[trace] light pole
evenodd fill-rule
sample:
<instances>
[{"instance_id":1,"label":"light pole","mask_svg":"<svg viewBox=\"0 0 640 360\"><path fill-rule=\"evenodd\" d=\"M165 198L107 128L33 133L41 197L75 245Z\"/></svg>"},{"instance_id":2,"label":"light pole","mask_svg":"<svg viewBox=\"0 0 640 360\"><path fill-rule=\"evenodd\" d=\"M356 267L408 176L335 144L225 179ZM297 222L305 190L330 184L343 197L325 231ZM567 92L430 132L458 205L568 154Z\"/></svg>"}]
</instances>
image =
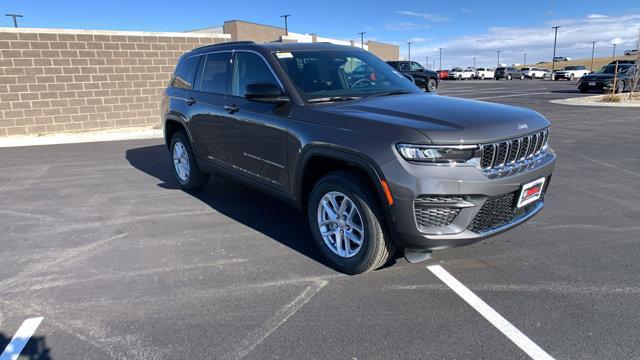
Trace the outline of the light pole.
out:
<instances>
[{"instance_id":1,"label":"light pole","mask_svg":"<svg viewBox=\"0 0 640 360\"><path fill-rule=\"evenodd\" d=\"M364 44L363 37L366 32L361 32L357 33L360 34L361 38L361 48L364 49Z\"/></svg>"},{"instance_id":2,"label":"light pole","mask_svg":"<svg viewBox=\"0 0 640 360\"><path fill-rule=\"evenodd\" d=\"M439 70L442 70L442 50L445 49L441 47L440 49L439 47Z\"/></svg>"},{"instance_id":3,"label":"light pole","mask_svg":"<svg viewBox=\"0 0 640 360\"><path fill-rule=\"evenodd\" d=\"M526 61L527 63L526 57L527 59L527 53L522 54L524 55L524 58L523 67L526 67Z\"/></svg>"},{"instance_id":4,"label":"light pole","mask_svg":"<svg viewBox=\"0 0 640 360\"><path fill-rule=\"evenodd\" d=\"M427 55L425 63L425 69L428 69L429 65L429 58Z\"/></svg>"},{"instance_id":5,"label":"light pole","mask_svg":"<svg viewBox=\"0 0 640 360\"><path fill-rule=\"evenodd\" d=\"M414 42L409 41L408 43L407 41L408 49L408 61L412 60L411 59L411 44Z\"/></svg>"},{"instance_id":6,"label":"light pole","mask_svg":"<svg viewBox=\"0 0 640 360\"><path fill-rule=\"evenodd\" d=\"M615 55L616 45L617 45L614 41L613 45L613 49L612 60L615 60Z\"/></svg>"},{"instance_id":7,"label":"light pole","mask_svg":"<svg viewBox=\"0 0 640 360\"><path fill-rule=\"evenodd\" d=\"M557 40L557 36L558 28L562 27L560 26L556 26L551 28L555 30L554 41L553 53L552 66L552 76L555 69L556 48Z\"/></svg>"},{"instance_id":8,"label":"light pole","mask_svg":"<svg viewBox=\"0 0 640 360\"><path fill-rule=\"evenodd\" d=\"M594 56L595 44L596 42L594 41L590 43L592 43L592 49L591 60L590 71L593 71Z\"/></svg>"},{"instance_id":9,"label":"light pole","mask_svg":"<svg viewBox=\"0 0 640 360\"><path fill-rule=\"evenodd\" d=\"M474 55L473 60L473 67L475 70L476 66L476 59L477 59Z\"/></svg>"},{"instance_id":10,"label":"light pole","mask_svg":"<svg viewBox=\"0 0 640 360\"><path fill-rule=\"evenodd\" d=\"M287 19L292 15L288 14L284 14L286 15L281 15L281 18L284 18L285 28L285 36L288 36L288 24Z\"/></svg>"},{"instance_id":11,"label":"light pole","mask_svg":"<svg viewBox=\"0 0 640 360\"><path fill-rule=\"evenodd\" d=\"M19 17L22 18L23 16L24 15L16 14L5 14L5 16L12 17L13 19L14 27L16 28L18 27L17 23L17 19L15 19Z\"/></svg>"},{"instance_id":12,"label":"light pole","mask_svg":"<svg viewBox=\"0 0 640 360\"><path fill-rule=\"evenodd\" d=\"M498 50L497 53L497 67L500 67L500 54L501 50Z\"/></svg>"}]
</instances>

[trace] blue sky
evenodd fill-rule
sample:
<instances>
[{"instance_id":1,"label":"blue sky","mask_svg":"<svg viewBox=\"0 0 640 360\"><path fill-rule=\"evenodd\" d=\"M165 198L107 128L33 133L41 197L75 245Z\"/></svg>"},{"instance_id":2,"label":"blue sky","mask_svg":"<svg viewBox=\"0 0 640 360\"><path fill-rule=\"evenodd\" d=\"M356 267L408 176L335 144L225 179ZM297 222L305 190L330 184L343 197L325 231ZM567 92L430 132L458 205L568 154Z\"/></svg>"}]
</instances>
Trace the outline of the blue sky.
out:
<instances>
[{"instance_id":1,"label":"blue sky","mask_svg":"<svg viewBox=\"0 0 640 360\"><path fill-rule=\"evenodd\" d=\"M495 66L496 50L502 50L501 59L507 63L521 62L525 51L528 55L528 62L545 60L551 57L553 40L550 25L563 25L559 35L559 55L578 57L590 57L591 41L597 41L596 55L606 56L611 54L611 42L617 40L619 49L634 47L634 34L640 26L640 4L639 0L595 1L537 1L526 6L509 4L503 1L412 2L378 1L345 2L341 1L265 1L247 0L231 2L225 1L135 1L63 1L13 0L0 2L0 12L24 14L19 26L33 27L159 31L181 31L218 25L225 20L240 19L274 25L282 25L281 14L290 14L289 27L291 31L302 33L316 32L322 36L343 39L357 39L359 31L367 31L366 38L401 44L401 56L406 56L406 42L413 40L412 58L424 62L426 57L435 58L439 47L443 47L443 67L472 65L474 55L479 65ZM11 18L2 18L0 26L12 26ZM496 9L504 9L506 15L496 16ZM522 15L507 13L522 8Z\"/></svg>"}]
</instances>

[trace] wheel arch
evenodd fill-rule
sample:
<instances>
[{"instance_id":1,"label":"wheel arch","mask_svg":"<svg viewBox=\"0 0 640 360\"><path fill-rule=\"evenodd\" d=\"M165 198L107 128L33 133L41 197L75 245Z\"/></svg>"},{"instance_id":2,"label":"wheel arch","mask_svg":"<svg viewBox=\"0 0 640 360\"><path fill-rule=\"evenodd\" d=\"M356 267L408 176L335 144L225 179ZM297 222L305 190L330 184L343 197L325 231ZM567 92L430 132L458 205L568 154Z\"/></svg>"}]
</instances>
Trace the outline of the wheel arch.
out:
<instances>
[{"instance_id":1,"label":"wheel arch","mask_svg":"<svg viewBox=\"0 0 640 360\"><path fill-rule=\"evenodd\" d=\"M341 170L350 170L358 172L366 178L375 194L375 198L380 204L387 221L392 220L392 214L388 202L385 191L382 187L383 173L367 155L343 149L337 149L321 147L315 147L307 150L301 155L299 165L297 168L294 186L294 193L297 198L300 207L303 211L307 210L308 197L313 186L322 176L332 171Z\"/></svg>"},{"instance_id":2,"label":"wheel arch","mask_svg":"<svg viewBox=\"0 0 640 360\"><path fill-rule=\"evenodd\" d=\"M173 135L178 131L182 130L186 133L189 140L193 147L193 139L190 132L186 122L182 118L178 116L168 115L165 120L163 128L165 143L168 146L170 146L171 140Z\"/></svg>"}]
</instances>

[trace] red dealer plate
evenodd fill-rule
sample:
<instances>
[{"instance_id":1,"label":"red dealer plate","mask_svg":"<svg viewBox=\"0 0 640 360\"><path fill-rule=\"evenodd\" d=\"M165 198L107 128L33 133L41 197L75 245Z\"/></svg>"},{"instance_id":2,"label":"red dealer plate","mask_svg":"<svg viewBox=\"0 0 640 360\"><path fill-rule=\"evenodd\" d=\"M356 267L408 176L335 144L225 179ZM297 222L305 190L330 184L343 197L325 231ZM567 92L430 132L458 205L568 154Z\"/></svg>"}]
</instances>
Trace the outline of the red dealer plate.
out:
<instances>
[{"instance_id":1,"label":"red dealer plate","mask_svg":"<svg viewBox=\"0 0 640 360\"><path fill-rule=\"evenodd\" d=\"M541 197L545 182L547 178L541 178L523 185L518 201L517 206L519 208L533 202L537 200Z\"/></svg>"}]
</instances>

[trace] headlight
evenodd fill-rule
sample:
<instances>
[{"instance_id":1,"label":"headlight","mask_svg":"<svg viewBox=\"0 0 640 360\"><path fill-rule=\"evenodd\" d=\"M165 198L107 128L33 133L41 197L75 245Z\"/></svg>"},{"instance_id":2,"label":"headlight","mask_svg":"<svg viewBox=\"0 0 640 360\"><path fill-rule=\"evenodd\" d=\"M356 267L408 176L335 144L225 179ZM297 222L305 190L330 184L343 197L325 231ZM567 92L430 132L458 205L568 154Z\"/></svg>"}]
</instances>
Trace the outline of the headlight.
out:
<instances>
[{"instance_id":1,"label":"headlight","mask_svg":"<svg viewBox=\"0 0 640 360\"><path fill-rule=\"evenodd\" d=\"M439 146L423 145L401 144L397 144L396 147L398 151L405 160L412 161L432 163L466 163L473 159L478 146L476 145L465 145Z\"/></svg>"}]
</instances>

